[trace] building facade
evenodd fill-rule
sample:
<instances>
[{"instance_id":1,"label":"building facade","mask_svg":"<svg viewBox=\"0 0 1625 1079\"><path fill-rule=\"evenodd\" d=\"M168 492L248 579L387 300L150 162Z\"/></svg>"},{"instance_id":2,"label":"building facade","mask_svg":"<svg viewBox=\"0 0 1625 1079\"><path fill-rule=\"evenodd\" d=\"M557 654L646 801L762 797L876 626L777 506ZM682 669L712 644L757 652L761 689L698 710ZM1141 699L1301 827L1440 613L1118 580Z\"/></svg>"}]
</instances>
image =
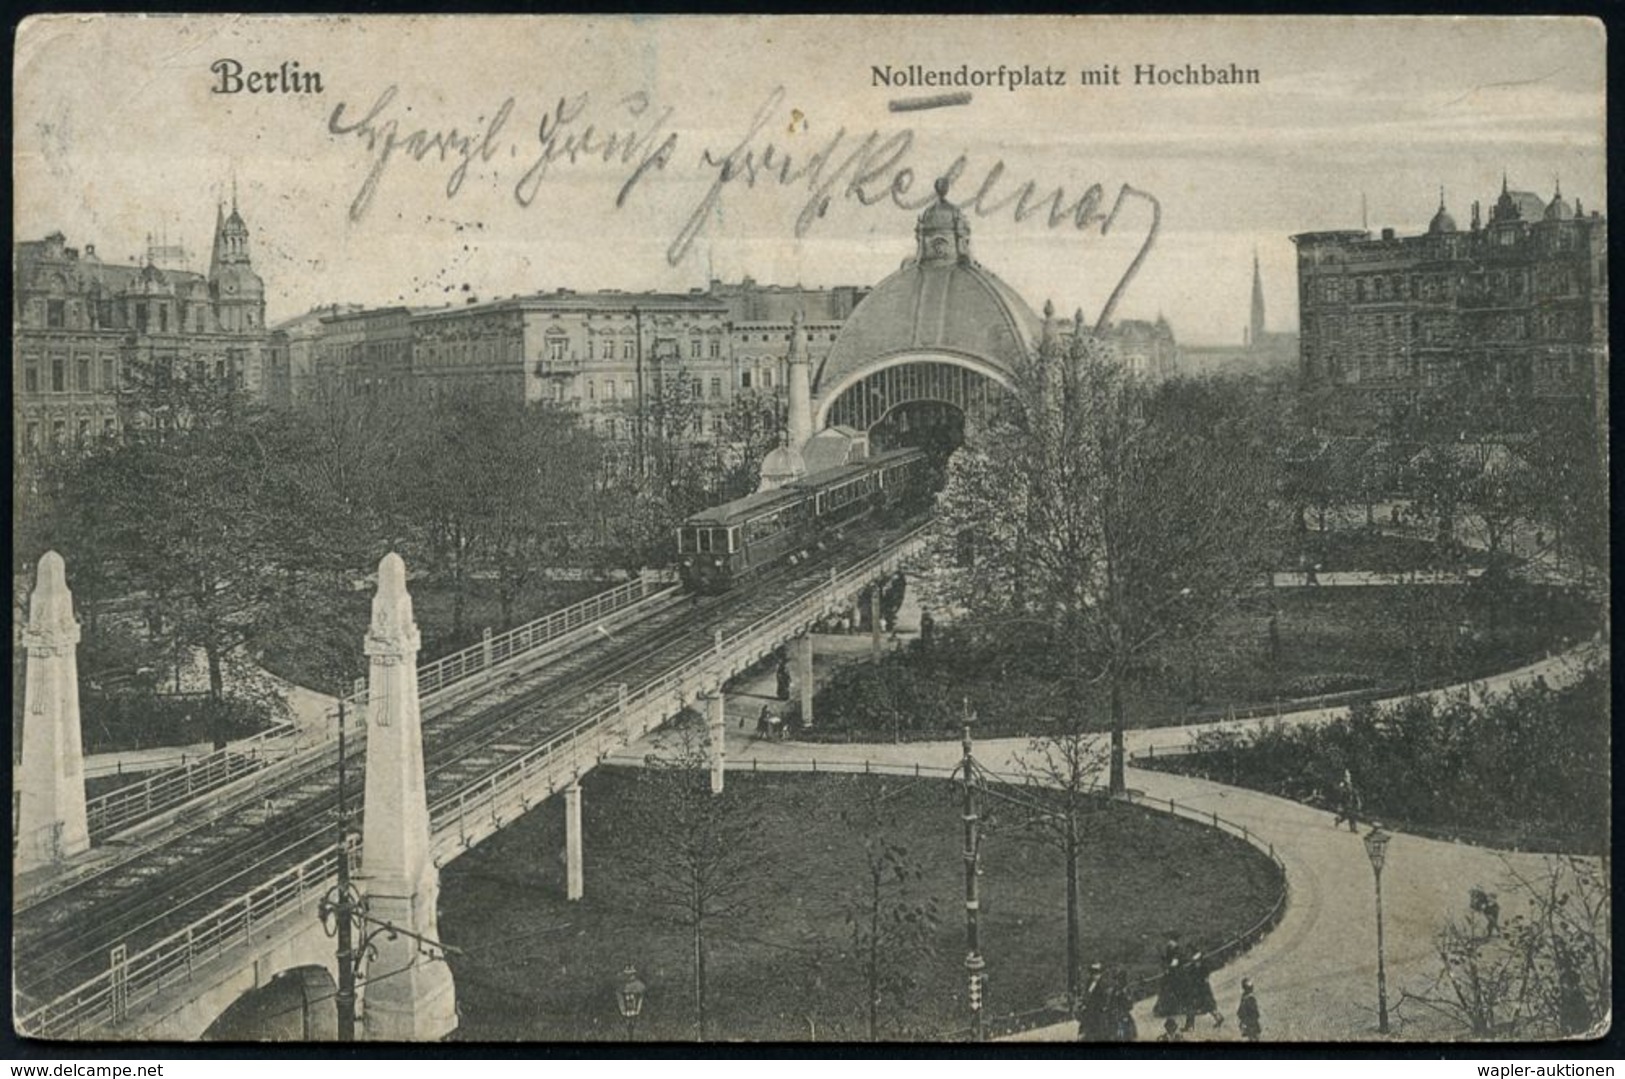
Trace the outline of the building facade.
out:
<instances>
[{"instance_id":1,"label":"building facade","mask_svg":"<svg viewBox=\"0 0 1625 1079\"><path fill-rule=\"evenodd\" d=\"M1425 234L1400 238L1393 229L1304 233L1292 238L1298 247L1300 326L1299 370L1310 412L1325 426L1362 430L1398 423L1457 433L1512 432L1528 422L1531 403L1545 400L1601 408L1607 356L1606 219L1555 192L1549 203L1533 193L1511 191L1505 182L1486 222L1475 201L1468 229L1460 230L1442 200Z\"/></svg>"},{"instance_id":2,"label":"building facade","mask_svg":"<svg viewBox=\"0 0 1625 1079\"><path fill-rule=\"evenodd\" d=\"M251 394L263 396L266 343L264 285L252 268L247 226L234 204L228 217L220 207L208 274L159 267L150 257L143 265L102 262L93 245L73 249L60 231L14 247L13 379L14 451L23 460L53 445L63 448L117 431L122 421L118 398L132 365L149 365L173 378L230 378Z\"/></svg>"}]
</instances>

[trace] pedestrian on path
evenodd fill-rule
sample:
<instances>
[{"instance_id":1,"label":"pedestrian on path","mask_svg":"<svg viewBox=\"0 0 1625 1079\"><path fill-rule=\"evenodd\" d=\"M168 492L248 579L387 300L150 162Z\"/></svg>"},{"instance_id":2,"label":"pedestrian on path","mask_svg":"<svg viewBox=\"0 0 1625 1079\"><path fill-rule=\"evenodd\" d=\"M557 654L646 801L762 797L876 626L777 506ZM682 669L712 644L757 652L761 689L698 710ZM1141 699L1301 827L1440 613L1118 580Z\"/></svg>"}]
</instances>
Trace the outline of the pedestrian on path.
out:
<instances>
[{"instance_id":1,"label":"pedestrian on path","mask_svg":"<svg viewBox=\"0 0 1625 1079\"><path fill-rule=\"evenodd\" d=\"M1257 1042L1261 1035L1261 1026L1259 1006L1254 993L1254 986L1251 980L1243 978L1241 985L1242 995L1238 1004L1237 1017L1239 1030L1244 1040Z\"/></svg>"},{"instance_id":2,"label":"pedestrian on path","mask_svg":"<svg viewBox=\"0 0 1625 1079\"><path fill-rule=\"evenodd\" d=\"M1350 832L1357 832L1359 818L1363 808L1360 796L1353 783L1351 773L1346 768L1336 789L1335 796L1337 811L1334 821L1334 828L1346 821Z\"/></svg>"},{"instance_id":3,"label":"pedestrian on path","mask_svg":"<svg viewBox=\"0 0 1625 1079\"><path fill-rule=\"evenodd\" d=\"M1109 993L1103 968L1099 962L1090 966L1087 984L1079 1000L1078 1009L1078 1041L1097 1042L1111 1040L1115 1024L1113 1016L1108 1011Z\"/></svg>"},{"instance_id":4,"label":"pedestrian on path","mask_svg":"<svg viewBox=\"0 0 1625 1079\"><path fill-rule=\"evenodd\" d=\"M1105 1011L1108 1021L1108 1039L1120 1042L1137 1042L1137 1026L1132 1015L1133 997L1129 991L1127 973L1122 967L1113 969L1106 997Z\"/></svg>"},{"instance_id":5,"label":"pedestrian on path","mask_svg":"<svg viewBox=\"0 0 1625 1079\"><path fill-rule=\"evenodd\" d=\"M1186 1013L1185 1003L1187 992L1187 972L1177 955L1170 960L1163 973L1156 1002L1153 1009L1154 1016L1172 1021L1174 1017Z\"/></svg>"},{"instance_id":6,"label":"pedestrian on path","mask_svg":"<svg viewBox=\"0 0 1625 1079\"><path fill-rule=\"evenodd\" d=\"M1223 1025L1223 1016L1218 1009L1210 983L1208 965L1203 952L1196 950L1186 965L1186 986L1184 996L1185 1022L1184 1029L1188 1031L1194 1027L1195 1019L1198 1014L1212 1015L1215 1029Z\"/></svg>"},{"instance_id":7,"label":"pedestrian on path","mask_svg":"<svg viewBox=\"0 0 1625 1079\"><path fill-rule=\"evenodd\" d=\"M758 739L770 737L772 718L769 705L763 705L757 719L755 734Z\"/></svg>"}]
</instances>

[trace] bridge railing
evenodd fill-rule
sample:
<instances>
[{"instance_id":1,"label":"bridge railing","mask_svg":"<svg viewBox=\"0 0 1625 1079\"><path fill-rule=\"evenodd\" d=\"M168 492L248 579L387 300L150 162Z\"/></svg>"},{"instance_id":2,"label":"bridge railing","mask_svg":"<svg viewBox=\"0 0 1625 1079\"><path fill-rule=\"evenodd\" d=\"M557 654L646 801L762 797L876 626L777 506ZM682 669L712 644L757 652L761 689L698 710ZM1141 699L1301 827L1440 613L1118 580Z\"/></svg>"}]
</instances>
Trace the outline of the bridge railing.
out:
<instances>
[{"instance_id":1,"label":"bridge railing","mask_svg":"<svg viewBox=\"0 0 1625 1079\"><path fill-rule=\"evenodd\" d=\"M223 787L270 764L318 750L336 738L336 727L325 725L313 730L282 723L259 734L86 801L90 833L98 838L111 835L162 812ZM427 705L434 696L530 653L604 616L621 611L671 586L670 575L652 571L520 626L418 667L419 698ZM347 707L358 712L368 703L365 688L344 698Z\"/></svg>"},{"instance_id":2,"label":"bridge railing","mask_svg":"<svg viewBox=\"0 0 1625 1079\"><path fill-rule=\"evenodd\" d=\"M190 981L197 967L224 954L229 948L250 940L271 922L296 911L311 910L336 879L336 852L329 848L297 864L232 901L134 955L122 954L122 947L113 949L108 970L43 1006L18 1016L18 1031L31 1038L62 1039L103 1033L126 1018L130 1010L174 984Z\"/></svg>"},{"instance_id":3,"label":"bridge railing","mask_svg":"<svg viewBox=\"0 0 1625 1079\"><path fill-rule=\"evenodd\" d=\"M895 564L922 544L923 527L846 569L832 572L831 578L774 613L729 636L720 637L712 649L660 677L628 691L614 703L430 807L431 829L438 845L467 845L496 827L503 812L525 804L530 796L549 792L562 774L583 774L617 748L633 740L693 699L698 692L710 689L782 643L810 621L836 610L839 595L868 583L875 573Z\"/></svg>"}]
</instances>

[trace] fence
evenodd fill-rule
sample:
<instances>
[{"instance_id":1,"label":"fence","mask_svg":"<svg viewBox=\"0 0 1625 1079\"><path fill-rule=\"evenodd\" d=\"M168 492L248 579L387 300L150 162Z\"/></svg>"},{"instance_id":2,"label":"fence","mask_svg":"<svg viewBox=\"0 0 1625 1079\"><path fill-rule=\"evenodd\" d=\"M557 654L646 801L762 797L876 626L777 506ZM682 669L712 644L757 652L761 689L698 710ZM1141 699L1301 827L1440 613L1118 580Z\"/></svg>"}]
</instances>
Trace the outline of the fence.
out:
<instances>
[{"instance_id":1,"label":"fence","mask_svg":"<svg viewBox=\"0 0 1625 1079\"><path fill-rule=\"evenodd\" d=\"M770 651L807 623L811 614L833 612L843 593L854 591L914 552L922 542L923 528L904 537L887 550L872 555L789 605L729 637L720 637L712 651L622 697L615 703L430 808L432 839L440 862L451 848L464 847L501 826L503 810L523 809L545 780L549 792L567 769L572 776L593 767L612 749L643 733L652 720L661 722L701 690L715 688L732 673ZM20 1015L17 1027L29 1037L60 1038L105 1031L106 1026L123 1021L130 1009L169 986L190 979L197 964L251 939L252 932L285 915L311 906L333 883L336 867L332 850L302 862L135 955L124 956L121 945L113 951L108 970L45 1005ZM656 583L647 578L621 588L642 589Z\"/></svg>"},{"instance_id":2,"label":"fence","mask_svg":"<svg viewBox=\"0 0 1625 1079\"><path fill-rule=\"evenodd\" d=\"M101 839L204 794L211 793L276 761L304 756L334 740L337 727L303 731L285 723L257 735L87 801L87 813L92 836ZM671 586L665 575L648 573L505 633L489 636L477 644L418 667L420 700L427 706L429 699L473 678L523 658L535 650L612 613L619 613ZM349 708L359 711L366 704L366 690L362 689L344 699Z\"/></svg>"}]
</instances>

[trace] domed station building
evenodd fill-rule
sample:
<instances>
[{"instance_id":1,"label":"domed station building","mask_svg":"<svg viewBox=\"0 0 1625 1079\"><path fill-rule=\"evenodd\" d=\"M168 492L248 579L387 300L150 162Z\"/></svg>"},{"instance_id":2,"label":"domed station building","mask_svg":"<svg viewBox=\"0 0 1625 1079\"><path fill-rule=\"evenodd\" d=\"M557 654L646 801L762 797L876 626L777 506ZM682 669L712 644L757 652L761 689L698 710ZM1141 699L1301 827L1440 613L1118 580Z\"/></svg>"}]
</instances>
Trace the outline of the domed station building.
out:
<instances>
[{"instance_id":1,"label":"domed station building","mask_svg":"<svg viewBox=\"0 0 1625 1079\"><path fill-rule=\"evenodd\" d=\"M917 219L915 255L871 290L846 320L824 361L813 370L802 345L799 325L793 330L789 363L789 443L764 463L764 480L780 482L800 469L816 471L875 449L918 444L945 456L962 442L967 416L973 423L991 401L1014 385L1020 372L1034 357L1042 326L1039 317L1011 287L971 257L970 225L964 213L946 200L947 181L938 180L936 200Z\"/></svg>"}]
</instances>

